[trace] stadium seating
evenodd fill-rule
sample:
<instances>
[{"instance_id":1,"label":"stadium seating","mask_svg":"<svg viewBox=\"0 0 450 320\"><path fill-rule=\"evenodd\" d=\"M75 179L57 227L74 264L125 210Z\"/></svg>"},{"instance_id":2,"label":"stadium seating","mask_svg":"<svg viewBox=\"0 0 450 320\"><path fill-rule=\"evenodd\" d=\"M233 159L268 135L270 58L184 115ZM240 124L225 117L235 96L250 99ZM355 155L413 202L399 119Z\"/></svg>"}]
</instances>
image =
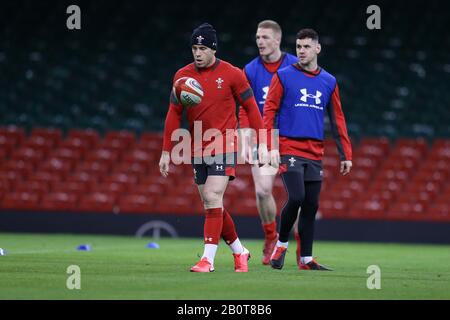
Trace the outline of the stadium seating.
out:
<instances>
[{"instance_id":1,"label":"stadium seating","mask_svg":"<svg viewBox=\"0 0 450 320\"><path fill-rule=\"evenodd\" d=\"M35 132L37 136L51 135L56 145L61 138L61 131L82 139L89 146L96 143L98 133L127 131L128 137L120 140L130 144L137 134L161 130L164 123L172 74L179 68L190 61L187 43L190 32L199 22L197 9L188 3L161 2L150 4L144 1L115 3L100 0L81 4L88 14L82 20L93 30L101 29L105 32L69 32L59 27L60 13L66 10L64 1L50 6L26 0L28 10L22 10L23 5L14 1L6 12L16 12L11 22L5 21L5 35L22 35L12 37L0 55L0 62L4 71L0 75L0 125L15 125ZM300 24L297 15L273 8L269 0L261 0L257 11L252 4L239 3L239 12L219 9L215 3L202 10L203 17L209 17L218 31L220 45L219 56L241 67L258 54L254 39L255 26L259 18L267 18L267 13L262 8L270 7L273 19L280 19L284 33L282 49L293 53L295 48L295 34L300 27L310 25L319 31L323 48L319 62L338 79L350 135L355 138L378 137L422 137L429 140L449 137L450 110L445 102L450 100L450 92L445 88L449 80L448 58L449 44L439 36L447 32L447 20L440 5L433 1L423 11L413 36L407 26L416 19L417 11L415 6L400 6L393 1L383 1L383 11L392 13L399 9L402 13L393 19L383 19L383 32L364 30L367 2L350 2L343 6L337 1L317 1L304 8ZM33 16L47 16L39 24L39 28L31 30L19 21L25 21ZM25 136L23 132L10 135L12 145ZM94 128L93 135L83 133L82 137L77 134L77 129ZM147 44L151 37L153 44L160 40L164 45L157 50ZM52 128L53 132L40 132L39 127ZM227 22L240 20L241 16L246 23L234 24ZM124 21L132 25L132 33L125 27ZM113 149L115 143L107 140L103 141ZM338 27L340 21L346 21L345 27ZM421 44L425 41L434 44L426 47ZM426 31L429 26L433 26L433 32ZM0 137L0 145L5 145L4 139Z\"/></svg>"},{"instance_id":2,"label":"stadium seating","mask_svg":"<svg viewBox=\"0 0 450 320\"><path fill-rule=\"evenodd\" d=\"M121 214L203 214L201 200L194 184L190 165L171 166L169 178L163 178L159 173L158 164L162 135L148 132L137 137L132 133L112 131L102 135L96 131L78 129L61 136L52 129L34 130L27 135L24 129L9 127L0 127L0 137L6 137L5 132L13 132L8 137L14 141L0 159L0 210L99 212ZM450 185L447 179L450 175L450 143L444 139L436 140L431 144L419 139L400 139L392 143L384 138L366 138L354 143L354 169L350 175L342 176L338 173L339 163L333 142L327 139L324 164L325 173L319 210L321 218L354 219L450 221ZM257 216L254 190L250 167L246 165L237 165L237 180L230 183L225 196L225 205L230 212L236 215ZM277 176L274 186L274 194L278 209L282 208L287 196L281 178ZM29 142L31 137L37 136L45 140L38 145L49 146L45 151L31 148ZM76 139L89 146L84 149L68 147ZM113 140L117 148L106 148Z\"/></svg>"},{"instance_id":3,"label":"stadium seating","mask_svg":"<svg viewBox=\"0 0 450 320\"><path fill-rule=\"evenodd\" d=\"M104 0L82 2L83 24L90 32L69 32L59 25L66 8L64 2L25 1L6 2L4 12L14 13L5 17L4 26L5 44L0 52L0 210L103 212L121 214L201 214L203 210L193 180L191 166L171 166L169 178L161 178L158 167L164 123L173 73L191 60L188 45L189 32L199 23L196 7L189 3L134 1L113 2ZM387 14L383 20L383 32L365 30L366 2L314 1L303 7L300 21L297 11L271 5L273 1L261 0L257 7L239 1L239 10L226 10L213 1L203 8L202 15L208 17L218 31L219 47L218 56L240 67L257 55L254 37L256 22L268 18L279 20L283 28L282 50L294 53L296 32L303 26L311 26L319 31L323 50L319 58L320 65L335 75L338 81L349 133L354 147L353 172L345 178L339 174L339 161L333 141L326 140L326 152L323 160L324 175L319 212L321 218L450 221L450 165L450 92L448 88L450 69L448 62L449 41L442 41L442 35L447 33L448 23L440 4L431 1L420 13L420 22L411 34L410 22L417 20L417 6L402 6L394 1L383 1L383 12L403 12L394 19ZM234 214L256 216L255 195L249 166L237 166L238 178L229 185L225 199L228 210ZM277 176L273 192L279 209L287 197L282 181ZM25 22L41 16L38 28L31 28ZM234 25L228 21L246 21ZM327 138L331 134L326 122ZM433 32L428 32L427 26L433 26Z\"/></svg>"}]
</instances>

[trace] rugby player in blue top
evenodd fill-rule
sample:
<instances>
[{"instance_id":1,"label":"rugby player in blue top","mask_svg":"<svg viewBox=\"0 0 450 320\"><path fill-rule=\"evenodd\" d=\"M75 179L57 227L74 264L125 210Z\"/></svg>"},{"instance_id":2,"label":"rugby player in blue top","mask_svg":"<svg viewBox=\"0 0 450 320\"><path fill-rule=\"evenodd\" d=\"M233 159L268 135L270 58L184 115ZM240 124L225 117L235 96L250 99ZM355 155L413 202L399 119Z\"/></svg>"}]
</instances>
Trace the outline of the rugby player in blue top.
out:
<instances>
[{"instance_id":1,"label":"rugby player in blue top","mask_svg":"<svg viewBox=\"0 0 450 320\"><path fill-rule=\"evenodd\" d=\"M330 120L331 130L336 143L340 159L340 173L345 175L350 172L352 165L352 149L341 104L336 78L325 70L318 66L317 57L321 50L318 33L311 29L303 29L298 32L296 42L296 51L298 58L298 62L280 70L273 76L264 108L264 121L265 127L269 132L275 129L279 129L279 149L269 145L271 149L271 164L279 169L289 198L282 210L279 237L276 246L270 259L271 266L276 269L282 269L288 245L289 233L297 217L298 210L301 206L301 212L298 221L298 229L301 240L301 255L299 268L303 270L331 270L316 261L312 255L315 217L318 209L321 184L323 175L321 159L324 153L324 117L326 112Z\"/></svg>"},{"instance_id":2,"label":"rugby player in blue top","mask_svg":"<svg viewBox=\"0 0 450 320\"><path fill-rule=\"evenodd\" d=\"M258 23L256 34L256 42L259 52L259 56L254 59L245 66L244 72L250 84L260 111L262 116L264 104L272 78L276 71L299 61L295 56L281 51L280 47L282 36L282 31L280 25L276 22L272 20L265 20ZM275 174L264 174L256 160L252 167L252 175L255 187L257 209L260 217L265 236L263 251L262 264L269 265L271 255L277 240L276 214L277 210L275 201L272 192L275 178ZM250 128L247 112L241 106L239 114L240 135L242 139L247 139L247 142L240 142L244 145L250 145L251 131L246 128ZM298 242L297 251L300 255L300 239L295 231L295 236ZM251 152L250 148L245 148L247 161Z\"/></svg>"}]
</instances>

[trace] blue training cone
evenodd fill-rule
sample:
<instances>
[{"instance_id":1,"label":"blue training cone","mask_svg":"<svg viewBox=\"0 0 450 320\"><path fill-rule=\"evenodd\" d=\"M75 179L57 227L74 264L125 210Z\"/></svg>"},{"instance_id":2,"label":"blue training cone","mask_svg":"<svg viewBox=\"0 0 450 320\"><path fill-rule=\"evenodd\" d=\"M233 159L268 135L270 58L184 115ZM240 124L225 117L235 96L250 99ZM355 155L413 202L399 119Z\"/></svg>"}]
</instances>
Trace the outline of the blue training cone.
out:
<instances>
[{"instance_id":1,"label":"blue training cone","mask_svg":"<svg viewBox=\"0 0 450 320\"><path fill-rule=\"evenodd\" d=\"M91 246L88 244L81 244L83 245L79 245L77 248L77 250L84 251L91 251Z\"/></svg>"},{"instance_id":2,"label":"blue training cone","mask_svg":"<svg viewBox=\"0 0 450 320\"><path fill-rule=\"evenodd\" d=\"M147 248L158 249L160 248L158 244L155 242L151 242L147 244Z\"/></svg>"}]
</instances>

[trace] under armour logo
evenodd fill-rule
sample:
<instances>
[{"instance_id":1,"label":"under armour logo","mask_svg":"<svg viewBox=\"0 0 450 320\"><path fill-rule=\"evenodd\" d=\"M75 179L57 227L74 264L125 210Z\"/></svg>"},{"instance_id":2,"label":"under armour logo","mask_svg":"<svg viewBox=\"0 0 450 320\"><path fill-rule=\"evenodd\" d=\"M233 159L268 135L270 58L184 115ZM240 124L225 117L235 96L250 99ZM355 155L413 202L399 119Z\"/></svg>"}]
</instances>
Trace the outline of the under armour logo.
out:
<instances>
[{"instance_id":1,"label":"under armour logo","mask_svg":"<svg viewBox=\"0 0 450 320\"><path fill-rule=\"evenodd\" d=\"M267 97L268 92L269 90L269 86L264 87L262 88L263 92L263 99L266 99Z\"/></svg>"},{"instance_id":2,"label":"under armour logo","mask_svg":"<svg viewBox=\"0 0 450 320\"><path fill-rule=\"evenodd\" d=\"M220 89L222 88L221 84L225 81L223 80L219 77L216 81L217 85L217 88Z\"/></svg>"},{"instance_id":3,"label":"under armour logo","mask_svg":"<svg viewBox=\"0 0 450 320\"><path fill-rule=\"evenodd\" d=\"M307 98L311 98L315 99L315 104L317 105L321 103L320 96L321 98L322 94L320 91L316 90L316 95L310 94L309 95L306 88L304 88L299 91L302 93L302 97L299 99L302 100L300 101L307 102Z\"/></svg>"},{"instance_id":4,"label":"under armour logo","mask_svg":"<svg viewBox=\"0 0 450 320\"><path fill-rule=\"evenodd\" d=\"M290 167L294 167L295 163L297 160L294 158L292 156L289 160L290 164Z\"/></svg>"},{"instance_id":5,"label":"under armour logo","mask_svg":"<svg viewBox=\"0 0 450 320\"><path fill-rule=\"evenodd\" d=\"M212 237L205 237L205 242L212 242L213 238L212 240Z\"/></svg>"},{"instance_id":6,"label":"under armour logo","mask_svg":"<svg viewBox=\"0 0 450 320\"><path fill-rule=\"evenodd\" d=\"M198 44L202 45L200 44L202 44L202 40L206 39L200 35L197 37L196 36Z\"/></svg>"},{"instance_id":7,"label":"under armour logo","mask_svg":"<svg viewBox=\"0 0 450 320\"><path fill-rule=\"evenodd\" d=\"M216 165L216 170L223 170L223 165Z\"/></svg>"}]
</instances>

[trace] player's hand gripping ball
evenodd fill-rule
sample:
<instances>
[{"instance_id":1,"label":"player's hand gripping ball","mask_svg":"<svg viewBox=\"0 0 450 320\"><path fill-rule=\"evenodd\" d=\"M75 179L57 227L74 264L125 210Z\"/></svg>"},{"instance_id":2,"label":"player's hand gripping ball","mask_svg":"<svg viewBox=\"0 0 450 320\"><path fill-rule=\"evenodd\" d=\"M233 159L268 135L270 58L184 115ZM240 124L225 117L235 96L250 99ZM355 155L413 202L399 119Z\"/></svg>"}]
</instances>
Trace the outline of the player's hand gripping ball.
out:
<instances>
[{"instance_id":1,"label":"player's hand gripping ball","mask_svg":"<svg viewBox=\"0 0 450 320\"><path fill-rule=\"evenodd\" d=\"M185 107L193 107L199 104L202 100L204 94L203 89L198 81L192 78L188 77L183 77L179 79L174 83L173 89L175 96L179 103Z\"/></svg>"}]
</instances>

